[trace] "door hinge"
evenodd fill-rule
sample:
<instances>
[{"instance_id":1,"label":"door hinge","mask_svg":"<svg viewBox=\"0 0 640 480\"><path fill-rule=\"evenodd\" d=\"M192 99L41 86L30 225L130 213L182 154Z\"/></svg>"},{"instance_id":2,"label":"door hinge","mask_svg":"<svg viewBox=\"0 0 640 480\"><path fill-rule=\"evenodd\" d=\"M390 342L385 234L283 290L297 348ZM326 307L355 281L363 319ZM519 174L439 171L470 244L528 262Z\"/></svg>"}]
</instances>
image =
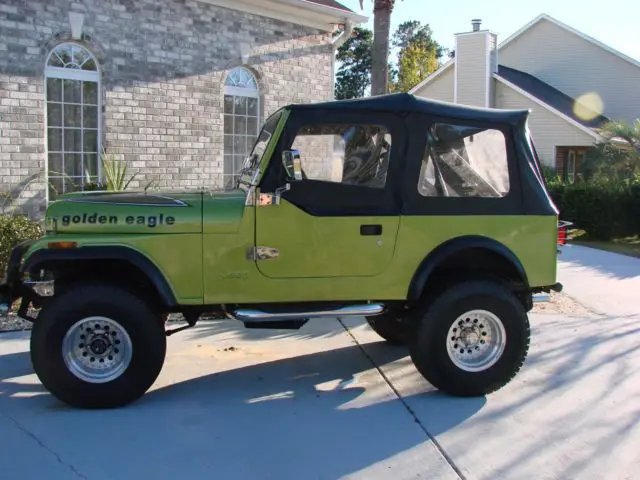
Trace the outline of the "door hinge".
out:
<instances>
[{"instance_id":1,"label":"door hinge","mask_svg":"<svg viewBox=\"0 0 640 480\"><path fill-rule=\"evenodd\" d=\"M251 247L247 249L247 259L252 261L272 259L279 256L279 250L272 247L268 247L261 246L257 247Z\"/></svg>"}]
</instances>

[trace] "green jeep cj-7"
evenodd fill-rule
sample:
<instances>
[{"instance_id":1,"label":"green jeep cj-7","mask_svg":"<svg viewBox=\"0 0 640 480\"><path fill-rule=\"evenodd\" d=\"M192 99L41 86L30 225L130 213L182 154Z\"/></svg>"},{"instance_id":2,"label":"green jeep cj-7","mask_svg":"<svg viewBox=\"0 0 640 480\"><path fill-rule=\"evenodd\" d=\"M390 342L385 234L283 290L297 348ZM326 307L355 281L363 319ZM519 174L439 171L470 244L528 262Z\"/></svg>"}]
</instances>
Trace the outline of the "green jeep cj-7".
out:
<instances>
[{"instance_id":1,"label":"green jeep cj-7","mask_svg":"<svg viewBox=\"0 0 640 480\"><path fill-rule=\"evenodd\" d=\"M527 126L528 111L482 109L422 100L406 93L364 99L288 106L268 117L233 186L215 191L172 193L87 192L67 195L50 204L46 216L46 236L18 245L13 251L0 292L2 311L21 298L18 314L34 322L30 344L33 367L44 386L59 399L77 407L98 408L122 406L142 396L157 379L165 358L167 335L176 332L165 325L169 313L181 313L190 327L204 314L238 320L249 328L300 329L309 319L360 316L387 342L406 344L416 368L435 387L454 396L484 395L503 387L520 370L528 350L530 331L528 316L535 294L562 288L556 279L558 212L548 194ZM53 294L44 294L40 288L43 282L53 283ZM35 318L29 316L30 306L40 309Z\"/></svg>"}]
</instances>

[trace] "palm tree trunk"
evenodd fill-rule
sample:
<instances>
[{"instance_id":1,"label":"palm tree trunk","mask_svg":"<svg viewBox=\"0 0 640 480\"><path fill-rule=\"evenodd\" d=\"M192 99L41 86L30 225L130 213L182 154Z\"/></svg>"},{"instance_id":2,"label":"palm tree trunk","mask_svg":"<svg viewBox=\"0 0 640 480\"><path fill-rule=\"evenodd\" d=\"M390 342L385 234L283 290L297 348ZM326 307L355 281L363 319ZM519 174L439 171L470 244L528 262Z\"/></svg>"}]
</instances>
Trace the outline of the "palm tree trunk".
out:
<instances>
[{"instance_id":1,"label":"palm tree trunk","mask_svg":"<svg viewBox=\"0 0 640 480\"><path fill-rule=\"evenodd\" d=\"M391 15L394 4L394 0L374 0L374 41L372 53L372 80L371 95L377 95L386 94L388 91L388 66L390 25Z\"/></svg>"}]
</instances>

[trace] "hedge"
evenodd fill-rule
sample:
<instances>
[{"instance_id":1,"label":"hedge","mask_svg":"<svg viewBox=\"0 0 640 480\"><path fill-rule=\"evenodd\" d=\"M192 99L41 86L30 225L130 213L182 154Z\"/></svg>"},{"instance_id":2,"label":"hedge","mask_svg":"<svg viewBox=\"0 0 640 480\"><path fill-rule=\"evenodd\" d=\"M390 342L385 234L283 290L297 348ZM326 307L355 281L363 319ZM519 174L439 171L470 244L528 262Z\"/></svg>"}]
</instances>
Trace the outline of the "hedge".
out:
<instances>
[{"instance_id":1,"label":"hedge","mask_svg":"<svg viewBox=\"0 0 640 480\"><path fill-rule=\"evenodd\" d=\"M608 240L612 238L625 237L640 234L640 184L579 182L574 184L563 184L552 181L548 186L550 193L560 212L560 219L574 222L574 227L584 230L592 239Z\"/></svg>"},{"instance_id":2,"label":"hedge","mask_svg":"<svg viewBox=\"0 0 640 480\"><path fill-rule=\"evenodd\" d=\"M0 214L0 279L4 276L9 256L11 251L16 244L24 240L35 239L40 237L43 233L39 223L25 216L19 215L10 215Z\"/></svg>"}]
</instances>

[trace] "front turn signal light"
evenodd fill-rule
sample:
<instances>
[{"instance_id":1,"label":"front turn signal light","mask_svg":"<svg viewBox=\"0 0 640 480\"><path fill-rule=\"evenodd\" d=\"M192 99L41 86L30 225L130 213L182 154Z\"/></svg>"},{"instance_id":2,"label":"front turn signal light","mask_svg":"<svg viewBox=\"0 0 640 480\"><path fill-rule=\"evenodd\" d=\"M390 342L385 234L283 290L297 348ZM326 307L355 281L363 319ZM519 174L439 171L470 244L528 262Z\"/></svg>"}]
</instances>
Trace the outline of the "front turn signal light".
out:
<instances>
[{"instance_id":1,"label":"front turn signal light","mask_svg":"<svg viewBox=\"0 0 640 480\"><path fill-rule=\"evenodd\" d=\"M72 249L77 247L77 242L69 241L56 241L54 242L49 242L48 244L48 248L53 249Z\"/></svg>"}]
</instances>

